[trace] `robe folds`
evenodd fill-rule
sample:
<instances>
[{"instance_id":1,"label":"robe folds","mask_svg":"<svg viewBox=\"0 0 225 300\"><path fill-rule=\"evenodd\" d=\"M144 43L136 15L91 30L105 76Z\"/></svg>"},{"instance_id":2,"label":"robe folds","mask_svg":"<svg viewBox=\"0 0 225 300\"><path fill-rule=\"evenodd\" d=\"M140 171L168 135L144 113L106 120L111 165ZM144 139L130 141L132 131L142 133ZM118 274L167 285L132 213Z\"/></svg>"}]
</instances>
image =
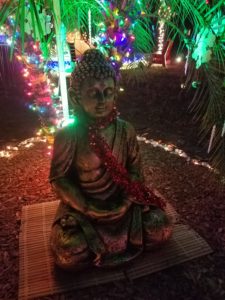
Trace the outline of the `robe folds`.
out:
<instances>
[{"instance_id":1,"label":"robe folds","mask_svg":"<svg viewBox=\"0 0 225 300\"><path fill-rule=\"evenodd\" d=\"M92 150L88 141L88 127L78 123L71 125L60 130L55 137L54 148L49 177L51 183L55 183L59 180L66 178L72 182L90 205L98 210L110 211L115 210L119 211L116 218L106 217L92 218L76 210L61 200L57 211L51 234L51 246L57 265L70 269L86 262L99 267L108 267L120 265L129 261L136 257L144 250L145 246L160 243L168 238L170 230L170 222L165 213L159 209L140 205L133 203L120 187L115 184L101 160ZM141 169L139 148L135 131L131 124L118 118L102 134L109 146L118 163L124 166L128 171L132 179L143 181Z\"/></svg>"}]
</instances>

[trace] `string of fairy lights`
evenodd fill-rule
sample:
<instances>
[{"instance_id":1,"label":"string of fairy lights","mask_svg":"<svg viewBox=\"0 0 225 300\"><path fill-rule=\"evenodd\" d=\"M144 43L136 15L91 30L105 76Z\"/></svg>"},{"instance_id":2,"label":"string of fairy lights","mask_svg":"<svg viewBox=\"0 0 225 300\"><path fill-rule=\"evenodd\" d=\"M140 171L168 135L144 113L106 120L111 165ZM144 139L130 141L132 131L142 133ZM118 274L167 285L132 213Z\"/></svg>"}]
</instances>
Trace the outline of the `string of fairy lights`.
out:
<instances>
[{"instance_id":1,"label":"string of fairy lights","mask_svg":"<svg viewBox=\"0 0 225 300\"><path fill-rule=\"evenodd\" d=\"M136 18L140 15L135 15L125 7L118 8L116 4L112 2L108 1L102 1L103 4L107 13L103 12L105 21L97 24L98 31L95 37L93 37L93 41L102 52L108 57L116 71L119 71L122 65L127 62L132 57L133 51L133 44L135 40L135 36L133 32L134 28L136 24ZM141 13L141 10L138 12Z\"/></svg>"},{"instance_id":2,"label":"string of fairy lights","mask_svg":"<svg viewBox=\"0 0 225 300\"><path fill-rule=\"evenodd\" d=\"M21 55L21 46L19 42L19 32L16 30L16 38L14 42L16 57L22 66L21 72L24 79L25 105L30 109L37 112L40 118L41 124L41 128L38 134L51 135L55 132L56 128L65 125L63 118L61 98L59 84L59 65L57 57L57 50L55 44L50 52L50 58L45 60L42 53L42 46L40 42L35 42L32 36L32 32L30 22L26 26L27 37L25 41L25 51ZM90 8L88 11L88 28L89 46L92 46L92 41L107 56L116 70L118 71L124 62L125 67L133 51L132 44L135 39L132 31L135 25L135 19L127 12L122 14L122 11L115 4L110 1L102 1L102 4L105 8L105 21L97 25L97 31L95 37L92 37L92 17ZM0 35L5 35L6 39L6 44L10 47L12 40L12 28L15 23L15 16L10 16L5 26L1 28ZM65 70L69 76L75 65L71 62L71 56L66 40L66 31L64 28L64 36L62 39L67 49L64 53ZM48 35L51 31L52 26L50 22L51 17L42 10L42 19L47 21ZM126 10L125 1L123 2L123 12ZM31 17L28 9L28 22ZM141 61L133 57L133 61ZM140 8L141 9L141 2L139 1ZM142 14L140 10L137 14ZM73 43L76 41L73 39Z\"/></svg>"},{"instance_id":3,"label":"string of fairy lights","mask_svg":"<svg viewBox=\"0 0 225 300\"><path fill-rule=\"evenodd\" d=\"M42 53L42 46L40 42L35 42L32 37L31 22L31 16L27 7L27 11L28 25L24 26L28 35L25 44L25 51L22 56L19 42L19 32L16 30L16 39L14 43L17 49L16 56L23 66L21 73L24 78L26 102L28 108L38 113L41 121L41 131L45 134L52 134L57 127L61 127L63 123L63 117L60 91L59 84L59 64L57 58L57 50L55 44L50 52L50 59L45 60ZM130 12L126 5L126 1L122 1L122 5L118 7L115 1L101 0L103 8L104 22L97 24L97 31L94 37L92 35L92 25L94 21L90 9L88 11L88 39L90 47L95 44L108 58L116 70L137 67L142 63L145 67L149 64L144 57L136 57L133 53L133 45L135 38L133 31L136 25L137 18L144 15L141 1L138 1L136 6ZM12 28L15 23L15 16L10 16L5 26L1 28L0 35L5 34L7 44L10 45L12 41ZM65 70L69 76L75 64L71 62L71 55L66 41L67 35L65 27L64 30L64 36L62 39L68 51L64 51ZM42 9L41 14L43 22L46 22L42 25L47 28L47 35L51 32L52 25L50 16ZM162 18L167 18L170 10L165 8L165 3L161 0L161 4L159 12ZM163 43L164 39L159 34L158 42ZM75 42L74 37L72 42Z\"/></svg>"},{"instance_id":4,"label":"string of fairy lights","mask_svg":"<svg viewBox=\"0 0 225 300\"><path fill-rule=\"evenodd\" d=\"M22 53L19 41L19 33L17 33L14 43L15 50L14 51L14 56L20 64L21 76L25 79L23 80L24 88L24 104L31 110L37 112L41 125L38 135L52 135L55 131L57 127L60 127L63 119L62 112L62 105L60 99L59 90L57 62L54 55L51 55L50 59L45 61L40 48L40 42L35 42L32 36L28 35L24 45L25 51ZM1 44L8 48L11 45L12 27L15 21L13 16L10 16L6 25L1 27L0 30ZM68 61L66 61L66 62L68 66Z\"/></svg>"}]
</instances>

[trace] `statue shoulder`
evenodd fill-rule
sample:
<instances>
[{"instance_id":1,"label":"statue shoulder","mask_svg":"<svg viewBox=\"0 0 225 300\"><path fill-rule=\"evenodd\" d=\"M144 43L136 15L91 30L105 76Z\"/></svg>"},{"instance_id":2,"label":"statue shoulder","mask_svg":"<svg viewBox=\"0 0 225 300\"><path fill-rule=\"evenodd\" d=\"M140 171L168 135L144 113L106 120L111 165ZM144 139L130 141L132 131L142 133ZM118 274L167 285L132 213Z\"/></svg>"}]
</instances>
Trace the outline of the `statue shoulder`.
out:
<instances>
[{"instance_id":1,"label":"statue shoulder","mask_svg":"<svg viewBox=\"0 0 225 300\"><path fill-rule=\"evenodd\" d=\"M123 127L126 132L126 133L128 137L131 136L136 136L136 132L134 126L129 122L125 120L118 118L117 120L117 124L122 127Z\"/></svg>"},{"instance_id":2,"label":"statue shoulder","mask_svg":"<svg viewBox=\"0 0 225 300\"><path fill-rule=\"evenodd\" d=\"M64 140L64 139L68 140L73 139L75 138L76 132L77 130L76 125L72 124L69 125L64 127L57 130L55 137L55 139Z\"/></svg>"}]
</instances>

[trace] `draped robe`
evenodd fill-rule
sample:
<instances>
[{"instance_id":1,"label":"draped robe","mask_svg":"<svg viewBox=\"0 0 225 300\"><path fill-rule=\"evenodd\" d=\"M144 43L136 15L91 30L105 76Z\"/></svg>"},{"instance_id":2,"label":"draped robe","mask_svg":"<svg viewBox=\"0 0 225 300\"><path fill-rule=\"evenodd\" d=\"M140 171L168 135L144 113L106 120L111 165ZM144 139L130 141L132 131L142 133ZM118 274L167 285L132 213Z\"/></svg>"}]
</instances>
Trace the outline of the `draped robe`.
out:
<instances>
[{"instance_id":1,"label":"draped robe","mask_svg":"<svg viewBox=\"0 0 225 300\"><path fill-rule=\"evenodd\" d=\"M88 140L88 127L78 123L67 127L59 131L55 138L53 155L50 172L50 182L54 183L63 178L68 178L76 187L89 204L99 210L110 211L114 209L118 209L119 213L116 218L105 217L94 219L79 212L63 201L60 202L53 225L51 237L51 244L53 252L59 265L64 263L72 266L75 257L88 258L91 264L98 266L115 266L129 261L137 256L143 251L144 245L148 240L149 234L152 230L153 223L158 220L161 225L161 229L166 228L161 235L159 241L166 238L166 231L169 227L169 223L165 214L159 209L150 209L132 202L122 189L114 183L109 173L104 166L101 160L93 151L90 146ZM140 163L139 147L137 141L135 131L131 124L118 118L105 129L100 132L110 147L113 154L117 161L127 169L130 175L131 179L143 181ZM62 222L72 217L73 222L69 225ZM89 255L83 255L86 251Z\"/></svg>"}]
</instances>

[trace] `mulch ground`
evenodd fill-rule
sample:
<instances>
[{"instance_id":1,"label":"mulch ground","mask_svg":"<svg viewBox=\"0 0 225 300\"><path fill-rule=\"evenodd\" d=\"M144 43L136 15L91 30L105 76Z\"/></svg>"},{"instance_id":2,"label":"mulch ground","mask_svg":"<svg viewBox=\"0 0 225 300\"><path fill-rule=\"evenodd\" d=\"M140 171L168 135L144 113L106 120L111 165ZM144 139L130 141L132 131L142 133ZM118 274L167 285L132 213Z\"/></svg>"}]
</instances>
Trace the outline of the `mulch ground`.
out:
<instances>
[{"instance_id":1,"label":"mulch ground","mask_svg":"<svg viewBox=\"0 0 225 300\"><path fill-rule=\"evenodd\" d=\"M225 299L225 186L220 175L203 166L195 165L183 158L141 141L140 143L144 170L147 181L161 192L172 204L180 215L184 223L188 224L200 234L210 245L214 249L212 254L133 281L122 281L89 288L64 295L49 296L41 299L137 299L165 300L170 299L204 299L208 300ZM191 115L186 111L190 101L180 91L180 84L181 70L176 68L165 70L152 68L148 71L147 79L139 83L130 81L129 86L123 85L125 91L119 95L119 107L122 117L132 122L135 126L139 135L178 147L186 152L190 157L204 161L208 160L204 146L198 144L196 125L191 120ZM55 200L48 182L48 175L50 158L47 154L47 145L42 142L36 142L29 149L22 145L12 158L0 158L0 299L13 300L18 298L18 271L19 259L18 254L19 234L21 218L21 209L23 205ZM1 100L0 121L0 126L5 128L0 137L1 149L10 144L14 145L23 140L34 135L38 122L34 115L24 109L14 100L9 98ZM7 107L1 104L7 102Z\"/></svg>"}]
</instances>

